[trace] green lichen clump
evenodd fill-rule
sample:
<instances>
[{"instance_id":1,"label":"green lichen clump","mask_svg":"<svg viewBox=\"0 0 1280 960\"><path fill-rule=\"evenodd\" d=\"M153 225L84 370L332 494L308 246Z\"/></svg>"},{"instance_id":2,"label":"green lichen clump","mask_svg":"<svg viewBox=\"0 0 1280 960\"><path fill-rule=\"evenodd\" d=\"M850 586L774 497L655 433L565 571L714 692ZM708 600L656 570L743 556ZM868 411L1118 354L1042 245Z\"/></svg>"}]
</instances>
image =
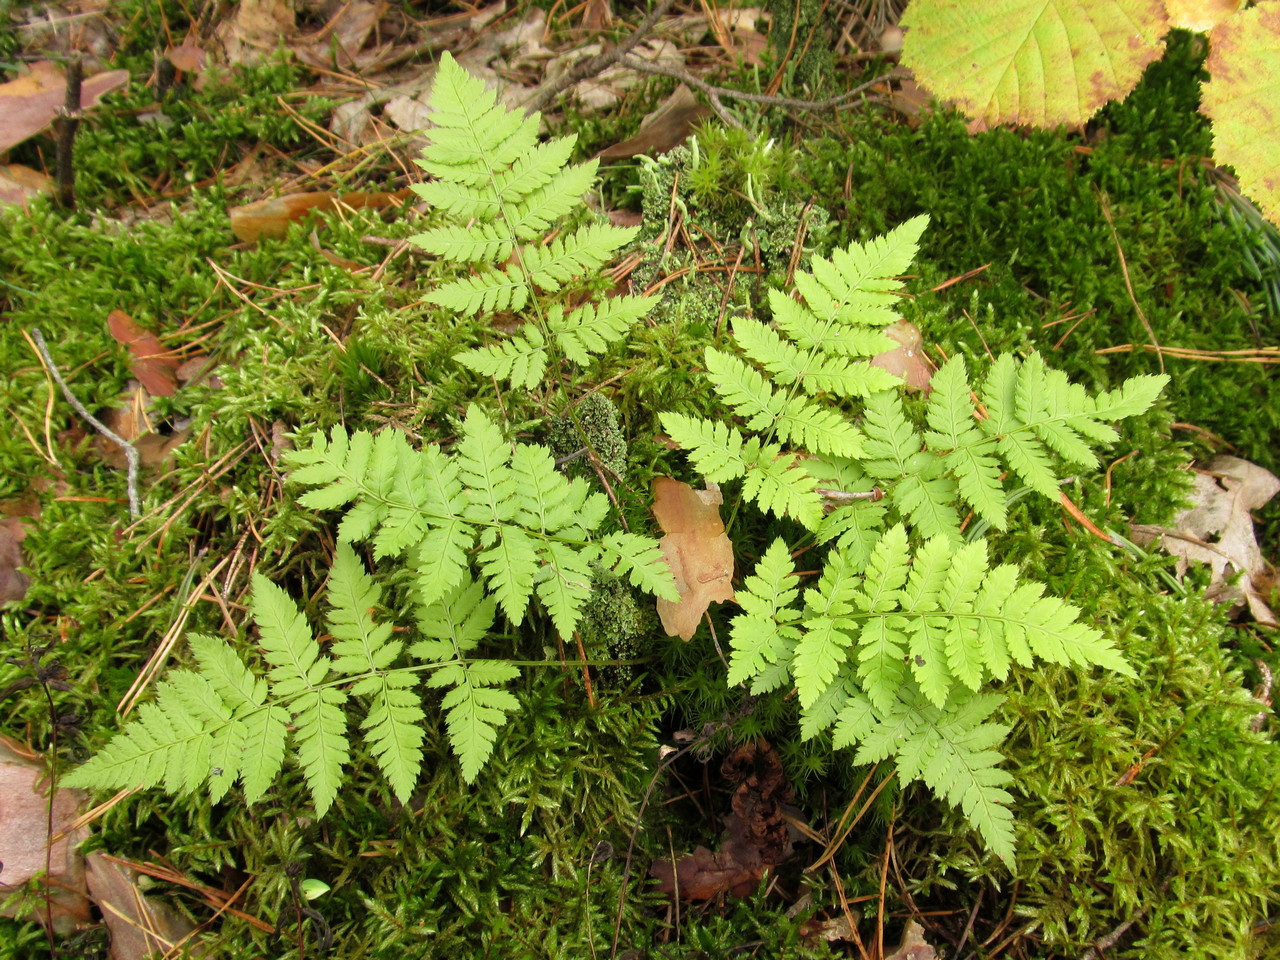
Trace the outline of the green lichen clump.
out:
<instances>
[{"instance_id":1,"label":"green lichen clump","mask_svg":"<svg viewBox=\"0 0 1280 960\"><path fill-rule=\"evenodd\" d=\"M623 478L627 472L627 443L618 409L611 399L602 393L596 392L587 395L578 403L550 420L547 441L558 461L563 461L570 475L595 475L590 465L595 462L606 472L611 481Z\"/></svg>"}]
</instances>

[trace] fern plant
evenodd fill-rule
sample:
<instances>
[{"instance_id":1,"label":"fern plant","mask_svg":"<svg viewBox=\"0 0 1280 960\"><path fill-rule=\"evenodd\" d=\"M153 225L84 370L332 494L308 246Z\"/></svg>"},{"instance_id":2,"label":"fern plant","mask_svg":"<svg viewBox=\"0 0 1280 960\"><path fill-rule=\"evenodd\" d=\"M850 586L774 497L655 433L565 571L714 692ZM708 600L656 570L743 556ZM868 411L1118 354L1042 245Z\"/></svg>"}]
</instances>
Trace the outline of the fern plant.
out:
<instances>
[{"instance_id":1,"label":"fern plant","mask_svg":"<svg viewBox=\"0 0 1280 960\"><path fill-rule=\"evenodd\" d=\"M398 431L349 433L339 426L288 456L293 480L314 488L299 499L317 510L347 506L328 586L327 653L285 591L255 574L251 610L267 669L255 670L221 639L194 634L189 640L198 668L172 671L132 722L66 781L76 786L109 789L157 786L182 794L205 788L216 802L238 778L250 803L260 798L279 774L290 738L319 815L328 810L339 789L350 753L345 706L364 704L363 738L397 797L407 800L423 763L421 673L428 688L441 689L447 737L468 783L480 772L516 700L503 686L519 674L511 662L474 657L475 650L492 630L500 609L511 624L521 624L534 597L563 637L571 637L590 589L593 565L611 569L645 591L674 600L678 595L655 540L624 532L591 539L608 512L608 501L580 479L567 480L544 448L509 442L482 410L470 408L452 455L433 444L416 451ZM416 642L392 639L393 626L373 619L382 594L350 544L370 539L375 557L402 557L413 571Z\"/></svg>"},{"instance_id":2,"label":"fern plant","mask_svg":"<svg viewBox=\"0 0 1280 960\"><path fill-rule=\"evenodd\" d=\"M599 223L571 226L572 220L585 206L580 196L594 183L598 161L568 164L576 136L538 142L539 117L506 110L482 81L470 76L445 52L431 93L432 143L417 162L434 180L413 186L418 195L444 214L448 221L411 238L414 244L443 259L472 266L472 274L442 284L427 294L426 300L466 316L510 312L531 318L501 342L463 351L454 358L466 367L519 388L531 389L541 382L553 351L581 367L622 337L657 301L657 297L615 296L598 303L579 303L577 293L638 230Z\"/></svg>"},{"instance_id":3,"label":"fern plant","mask_svg":"<svg viewBox=\"0 0 1280 960\"><path fill-rule=\"evenodd\" d=\"M797 690L804 739L831 730L835 747L857 746L858 764L893 758L902 781L919 779L963 813L991 850L1006 860L1014 855L1008 776L996 766L1006 727L988 720L1001 698L983 690L988 681L1005 679L1012 663L1029 666L1037 660L1131 672L1109 638L1078 622L1078 609L1021 580L1013 565L989 563L986 541L962 536L961 509L971 510L985 526L1006 527L1010 475L1046 498L1060 497L1055 459L1080 467L1097 464L1091 447L1117 438L1110 423L1149 408L1168 378L1134 377L1115 391L1092 396L1033 354L1021 363L1007 354L996 359L981 385L971 385L963 356L952 357L934 376L921 430L908 414L897 380L866 359L891 345L881 328L897 319L892 307L927 220L920 216L871 243L852 245L795 276L804 303L772 290L773 326L743 317L733 323L733 334L742 356L708 347L705 357L708 380L743 425L667 412L662 425L709 481L740 480L743 499L806 527L806 539L828 547L818 581L801 595L787 541L775 539L735 597L744 610L731 625L730 683L746 683L757 695L791 685Z\"/></svg>"}]
</instances>

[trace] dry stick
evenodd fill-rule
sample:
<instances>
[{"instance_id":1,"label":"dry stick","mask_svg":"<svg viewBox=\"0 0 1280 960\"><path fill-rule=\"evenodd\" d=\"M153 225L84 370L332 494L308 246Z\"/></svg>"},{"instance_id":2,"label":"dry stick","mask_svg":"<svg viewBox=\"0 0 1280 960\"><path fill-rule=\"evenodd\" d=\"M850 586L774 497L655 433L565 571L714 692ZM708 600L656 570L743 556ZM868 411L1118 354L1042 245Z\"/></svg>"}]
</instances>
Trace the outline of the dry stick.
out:
<instances>
[{"instance_id":1,"label":"dry stick","mask_svg":"<svg viewBox=\"0 0 1280 960\"><path fill-rule=\"evenodd\" d=\"M1131 918L1121 923L1109 933L1093 942L1093 945L1083 953L1080 960L1101 960L1106 957L1106 952L1134 925L1140 922L1148 911L1149 906L1144 906ZM1158 893L1163 893L1170 886L1170 881L1166 880L1159 889Z\"/></svg>"},{"instance_id":2,"label":"dry stick","mask_svg":"<svg viewBox=\"0 0 1280 960\"><path fill-rule=\"evenodd\" d=\"M557 80L546 85L525 104L525 113L529 114L539 111L566 89L583 80L597 75L620 61L651 31L657 22L674 5L674 0L661 0L629 37L612 50L582 60Z\"/></svg>"},{"instance_id":3,"label":"dry stick","mask_svg":"<svg viewBox=\"0 0 1280 960\"><path fill-rule=\"evenodd\" d=\"M706 95L713 108L725 123L736 128L742 128L742 124L725 110L720 98L736 99L768 106L775 106L797 110L822 111L835 110L851 105L853 99L870 87L899 75L896 70L878 76L836 96L817 101L753 93L712 85L681 68L648 62L632 56L624 59L623 65L639 72L667 76L678 80Z\"/></svg>"},{"instance_id":4,"label":"dry stick","mask_svg":"<svg viewBox=\"0 0 1280 960\"><path fill-rule=\"evenodd\" d=\"M77 56L72 59L68 67L66 82L65 105L58 113L55 123L57 132L56 149L55 184L56 197L60 206L69 210L75 208L74 179L74 140L81 115L81 105L83 70L81 58Z\"/></svg>"},{"instance_id":5,"label":"dry stick","mask_svg":"<svg viewBox=\"0 0 1280 960\"><path fill-rule=\"evenodd\" d=\"M141 507L138 489L138 476L140 464L140 457L136 447L121 437L92 415L74 395L54 363L42 333L39 329L31 329L31 336L49 373L59 385L67 402L88 422L100 433L123 449L128 463L127 484L131 519L137 519L141 514Z\"/></svg>"}]
</instances>

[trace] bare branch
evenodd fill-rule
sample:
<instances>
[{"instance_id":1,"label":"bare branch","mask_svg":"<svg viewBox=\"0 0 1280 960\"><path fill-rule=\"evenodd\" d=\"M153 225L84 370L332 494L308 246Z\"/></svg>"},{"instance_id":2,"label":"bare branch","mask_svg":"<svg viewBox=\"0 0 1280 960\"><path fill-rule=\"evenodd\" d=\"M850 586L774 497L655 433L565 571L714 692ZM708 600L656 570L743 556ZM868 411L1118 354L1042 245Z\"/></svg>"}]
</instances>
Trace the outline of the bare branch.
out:
<instances>
[{"instance_id":1,"label":"bare branch","mask_svg":"<svg viewBox=\"0 0 1280 960\"><path fill-rule=\"evenodd\" d=\"M127 486L131 518L136 519L141 515L140 497L138 491L138 478L140 463L140 456L136 447L121 437L92 415L88 410L74 395L60 373L52 358L42 333L39 329L31 329L31 336L49 373L60 387L65 398L75 411L105 437L122 448L128 461Z\"/></svg>"}]
</instances>

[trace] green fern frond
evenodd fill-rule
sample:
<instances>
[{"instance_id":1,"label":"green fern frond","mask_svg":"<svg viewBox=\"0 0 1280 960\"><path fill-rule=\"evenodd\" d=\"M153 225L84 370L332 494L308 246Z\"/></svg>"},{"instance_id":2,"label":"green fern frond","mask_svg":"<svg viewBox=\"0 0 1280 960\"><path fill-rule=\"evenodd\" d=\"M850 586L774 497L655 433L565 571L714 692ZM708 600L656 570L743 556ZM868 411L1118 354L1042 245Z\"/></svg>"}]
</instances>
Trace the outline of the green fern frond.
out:
<instances>
[{"instance_id":1,"label":"green fern frond","mask_svg":"<svg viewBox=\"0 0 1280 960\"><path fill-rule=\"evenodd\" d=\"M441 58L430 99L432 110L432 141L423 152L421 164L435 177L473 185L484 183L492 178L494 170L508 166L530 153L536 146L539 117L507 110L497 102L496 93L457 65L447 50Z\"/></svg>"},{"instance_id":2,"label":"green fern frond","mask_svg":"<svg viewBox=\"0 0 1280 960\"><path fill-rule=\"evenodd\" d=\"M818 583L805 591L803 607L797 608L792 562L784 541L775 541L736 594L743 611L732 624L729 683L750 683L754 693L765 692L789 677L799 695L802 735L809 738L834 725L836 746L859 744L858 763L896 757L904 780L919 779L962 811L992 849L1004 857L1012 854L1012 834L1005 774L994 768L1001 756L992 749L1008 729L984 722L997 700L973 695L985 681L1006 676L1011 661L1030 666L1037 659L1083 667L1098 665L1130 676L1133 672L1107 637L1078 621L1079 610L1055 598L1044 597L1040 584L1020 582L1012 566L990 567L984 541L957 546L947 537L935 537L913 551L904 525L887 529L866 557L855 561L836 547L827 554Z\"/></svg>"},{"instance_id":3,"label":"green fern frond","mask_svg":"<svg viewBox=\"0 0 1280 960\"><path fill-rule=\"evenodd\" d=\"M599 541L600 561L605 568L620 576L626 576L634 586L661 599L677 601L680 597L671 572L665 561L660 547L652 539L625 532L616 532L608 535Z\"/></svg>"},{"instance_id":4,"label":"green fern frond","mask_svg":"<svg viewBox=\"0 0 1280 960\"><path fill-rule=\"evenodd\" d=\"M665 412L660 415L662 424L673 441L686 451L701 474L709 480L719 483L744 476L743 496L767 512L793 517L810 529L815 529L822 516L822 502L816 491L816 480L803 469L803 462L793 454L786 454L778 444L762 444L756 436L746 440L740 431L725 424Z\"/></svg>"},{"instance_id":5,"label":"green fern frond","mask_svg":"<svg viewBox=\"0 0 1280 960\"><path fill-rule=\"evenodd\" d=\"M619 341L641 317L645 316L660 301L659 297L616 296L608 298L599 304L585 304L567 313L557 305L548 313L548 325L565 357L581 366L586 366L593 354L601 354L612 344Z\"/></svg>"},{"instance_id":6,"label":"green fern frond","mask_svg":"<svg viewBox=\"0 0 1280 960\"><path fill-rule=\"evenodd\" d=\"M1041 596L1043 588L1035 583L1020 584L1012 567L988 568L985 546L980 542L957 547L946 537L933 538L911 555L904 526L896 525L880 538L863 569L857 570L837 547L828 555L819 584L807 592L804 611L787 621L804 633L797 648L793 671L802 706L813 705L846 667L855 671L865 693L878 709L885 710L908 675L901 667L905 659L912 679L929 701L941 707L955 687L976 690L985 680L1006 674L1009 658L1028 666L1036 659L1079 666L1099 665L1130 676L1132 672L1109 639L1078 621L1079 610L1055 598ZM748 600L738 597L744 608L769 602L769 598L753 596Z\"/></svg>"},{"instance_id":7,"label":"green fern frond","mask_svg":"<svg viewBox=\"0 0 1280 960\"><path fill-rule=\"evenodd\" d=\"M543 290L553 292L583 274L597 270L612 257L614 251L632 240L638 232L638 227L619 228L609 224L597 223L582 227L567 236L562 236L545 245L522 249L522 262L533 283Z\"/></svg>"},{"instance_id":8,"label":"green fern frond","mask_svg":"<svg viewBox=\"0 0 1280 960\"><path fill-rule=\"evenodd\" d=\"M514 679L518 672L515 667L500 661L473 661L468 664L452 665L433 674L430 681L431 686L453 686L442 700L449 739L460 762L464 782L472 783L491 754L499 726L506 724L507 714L517 709L519 704L515 697L507 691L492 688L497 684Z\"/></svg>"},{"instance_id":9,"label":"green fern frond","mask_svg":"<svg viewBox=\"0 0 1280 960\"><path fill-rule=\"evenodd\" d=\"M762 376L750 366L736 357L709 347L705 352L708 377L722 399L745 419L748 430L767 432L784 442L792 440L812 452L855 458L861 453L861 434L837 411L819 406L804 398L773 390Z\"/></svg>"},{"instance_id":10,"label":"green fern frond","mask_svg":"<svg viewBox=\"0 0 1280 960\"><path fill-rule=\"evenodd\" d=\"M513 264L503 269L485 269L472 276L447 283L426 294L425 299L429 302L453 311L463 316L473 316L480 313L495 313L507 311L520 311L528 303L531 294L530 289L518 267Z\"/></svg>"},{"instance_id":11,"label":"green fern frond","mask_svg":"<svg viewBox=\"0 0 1280 960\"><path fill-rule=\"evenodd\" d=\"M540 330L535 324L525 324L518 333L496 344L467 350L454 355L454 360L479 374L508 382L512 388L530 390L540 383L545 372L548 360L546 343Z\"/></svg>"},{"instance_id":12,"label":"green fern frond","mask_svg":"<svg viewBox=\"0 0 1280 960\"><path fill-rule=\"evenodd\" d=\"M536 595L552 615L552 622L568 636L581 616L581 602L591 578L586 572L601 548L591 539L608 514L609 501L580 478L570 480L557 470L548 452L537 446L510 443L492 420L474 405L468 409L453 457L434 446L415 452L397 431L385 431L359 444L358 456L381 464L389 473L375 479L367 472L354 487L355 497L347 517L356 516L359 523L341 523L342 541L372 539L377 557L408 555L423 602L436 602L469 577L472 560L514 624L524 621L530 598ZM317 436L311 449L293 451L286 462L303 464L309 482L325 490L340 483L343 502L351 501L352 481L344 453L353 443L337 429L329 437ZM631 571L648 587L671 590L665 565L651 555ZM657 548L653 540L624 541L635 559Z\"/></svg>"},{"instance_id":13,"label":"green fern frond","mask_svg":"<svg viewBox=\"0 0 1280 960\"><path fill-rule=\"evenodd\" d=\"M848 324L855 323L870 326L885 326L899 318L893 309L901 283L895 278L909 268L917 252L920 238L929 221L927 216L921 215L903 223L889 233L864 244L852 244L833 253L830 259L814 256L811 262L811 273L796 271L795 285L802 294L810 311L817 316Z\"/></svg>"},{"instance_id":14,"label":"green fern frond","mask_svg":"<svg viewBox=\"0 0 1280 960\"><path fill-rule=\"evenodd\" d=\"M433 255L474 266L474 273L445 282L426 294L427 301L464 316L529 310L529 320L506 341L460 352L454 359L475 372L507 382L513 389L534 389L557 354L582 366L622 337L658 298L619 297L597 308L590 303L566 309L567 297L593 279L618 248L632 241L638 230L596 222L578 225L570 219L586 208L582 197L595 180L599 162L569 163L575 141L572 136L536 143L537 116L528 119L497 104L494 95L447 56L443 57L430 100L433 121L432 142L418 163L435 179L412 188L449 222L429 227L410 241Z\"/></svg>"},{"instance_id":15,"label":"green fern frond","mask_svg":"<svg viewBox=\"0 0 1280 960\"><path fill-rule=\"evenodd\" d=\"M869 764L893 757L903 783L920 779L936 794L961 811L968 823L978 831L989 849L1008 864L1015 856L1013 818L1009 806L1013 798L1004 788L1012 782L1012 775L996 766L1004 759L994 747L1003 741L1010 727L986 721L1003 699L997 695L960 692L942 708L929 702L908 688L885 709L876 708L864 697L854 695L838 714L832 741L837 748L857 745L855 764Z\"/></svg>"},{"instance_id":16,"label":"green fern frond","mask_svg":"<svg viewBox=\"0 0 1280 960\"><path fill-rule=\"evenodd\" d=\"M449 224L431 228L410 238L413 244L429 253L449 261L468 262L500 263L510 257L516 242L504 224L483 223L464 226Z\"/></svg>"},{"instance_id":17,"label":"green fern frond","mask_svg":"<svg viewBox=\"0 0 1280 960\"><path fill-rule=\"evenodd\" d=\"M896 344L878 327L860 326L841 323L832 318L819 318L793 298L778 290L769 290L769 300L774 323L803 351L835 357L870 357L894 348Z\"/></svg>"},{"instance_id":18,"label":"green fern frond","mask_svg":"<svg viewBox=\"0 0 1280 960\"><path fill-rule=\"evenodd\" d=\"M794 565L784 541L777 539L769 547L759 561L753 574L745 579L738 598L744 611L734 619L731 631L731 648L728 682L735 685L752 681L752 693L763 692L755 683L773 665L790 664L800 631L788 623L794 616L791 606L799 595L798 581L794 580Z\"/></svg>"}]
</instances>

